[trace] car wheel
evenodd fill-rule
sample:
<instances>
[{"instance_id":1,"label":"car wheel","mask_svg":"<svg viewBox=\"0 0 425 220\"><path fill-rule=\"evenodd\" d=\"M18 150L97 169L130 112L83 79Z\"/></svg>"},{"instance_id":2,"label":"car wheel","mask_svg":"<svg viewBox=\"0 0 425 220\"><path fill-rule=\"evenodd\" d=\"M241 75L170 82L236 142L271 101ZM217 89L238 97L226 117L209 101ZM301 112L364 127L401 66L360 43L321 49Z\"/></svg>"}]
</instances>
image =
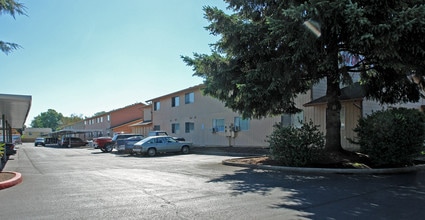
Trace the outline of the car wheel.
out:
<instances>
[{"instance_id":1,"label":"car wheel","mask_svg":"<svg viewBox=\"0 0 425 220\"><path fill-rule=\"evenodd\" d=\"M112 152L113 148L113 145L111 144L106 144L104 148L105 148L105 152Z\"/></svg>"},{"instance_id":2,"label":"car wheel","mask_svg":"<svg viewBox=\"0 0 425 220\"><path fill-rule=\"evenodd\" d=\"M147 155L151 157L155 156L156 154L156 149L154 148L149 148L147 152Z\"/></svg>"},{"instance_id":3,"label":"car wheel","mask_svg":"<svg viewBox=\"0 0 425 220\"><path fill-rule=\"evenodd\" d=\"M188 154L190 149L189 148L188 146L183 146L181 150L181 153L184 154Z\"/></svg>"}]
</instances>

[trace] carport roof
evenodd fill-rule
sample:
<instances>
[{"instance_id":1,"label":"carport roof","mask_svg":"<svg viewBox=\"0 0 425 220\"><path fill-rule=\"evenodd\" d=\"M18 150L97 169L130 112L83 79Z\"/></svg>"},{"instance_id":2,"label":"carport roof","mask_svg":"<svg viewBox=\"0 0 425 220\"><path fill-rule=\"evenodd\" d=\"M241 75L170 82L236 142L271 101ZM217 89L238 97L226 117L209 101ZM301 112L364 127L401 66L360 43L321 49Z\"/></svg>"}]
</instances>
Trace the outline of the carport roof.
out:
<instances>
[{"instance_id":1,"label":"carport roof","mask_svg":"<svg viewBox=\"0 0 425 220\"><path fill-rule=\"evenodd\" d=\"M102 132L102 130L98 130L94 129L93 130L83 129L63 129L58 131L52 132L49 134L53 136L58 135L76 134L90 133L95 132Z\"/></svg>"},{"instance_id":2,"label":"carport roof","mask_svg":"<svg viewBox=\"0 0 425 220\"><path fill-rule=\"evenodd\" d=\"M32 98L31 96L23 95L0 94L0 115L4 115L5 119L9 125L13 128L23 128L25 122L29 113L31 105ZM0 126L1 128L1 123Z\"/></svg>"}]
</instances>

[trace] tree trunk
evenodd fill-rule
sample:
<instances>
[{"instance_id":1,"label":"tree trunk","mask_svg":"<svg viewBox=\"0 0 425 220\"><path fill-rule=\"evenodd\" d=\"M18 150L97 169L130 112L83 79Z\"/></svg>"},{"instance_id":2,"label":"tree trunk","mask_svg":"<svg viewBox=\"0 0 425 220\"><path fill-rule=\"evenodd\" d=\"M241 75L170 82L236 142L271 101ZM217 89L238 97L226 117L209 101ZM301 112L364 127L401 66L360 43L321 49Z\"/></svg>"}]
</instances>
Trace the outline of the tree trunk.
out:
<instances>
[{"instance_id":1,"label":"tree trunk","mask_svg":"<svg viewBox=\"0 0 425 220\"><path fill-rule=\"evenodd\" d=\"M325 150L329 152L342 152L343 150L341 143L341 132L340 134L341 126L340 112L341 110L341 104L339 100L340 92L339 78L338 74L329 74L327 78L327 90L326 94L327 98L326 121L326 139Z\"/></svg>"}]
</instances>

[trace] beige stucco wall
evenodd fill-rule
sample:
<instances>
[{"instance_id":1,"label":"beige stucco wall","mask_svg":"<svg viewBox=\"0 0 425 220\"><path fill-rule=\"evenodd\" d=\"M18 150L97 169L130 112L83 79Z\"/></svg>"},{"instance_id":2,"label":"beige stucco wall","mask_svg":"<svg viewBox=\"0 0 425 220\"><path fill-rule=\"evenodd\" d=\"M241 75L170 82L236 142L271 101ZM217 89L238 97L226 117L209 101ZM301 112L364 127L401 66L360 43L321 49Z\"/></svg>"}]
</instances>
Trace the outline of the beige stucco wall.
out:
<instances>
[{"instance_id":1,"label":"beige stucco wall","mask_svg":"<svg viewBox=\"0 0 425 220\"><path fill-rule=\"evenodd\" d=\"M217 132L213 133L213 119L224 119L225 123L227 127L234 123L234 117L241 117L239 114L225 107L223 103L216 99L202 94L199 85L185 90L151 100L152 103L160 101L160 109L152 112L153 125L158 126L163 130L174 136L182 137L191 142L196 146L238 146L267 147L268 143L265 141L267 137L273 130L273 125L281 120L280 116L267 118L259 120L254 119L250 120L249 129L245 131L233 132ZM185 104L185 93L194 92L194 103ZM194 123L194 128L193 132L185 133L185 122L190 122ZM172 98L178 96L180 100L179 106L172 107ZM173 123L178 123L180 127L179 132L171 133Z\"/></svg>"}]
</instances>

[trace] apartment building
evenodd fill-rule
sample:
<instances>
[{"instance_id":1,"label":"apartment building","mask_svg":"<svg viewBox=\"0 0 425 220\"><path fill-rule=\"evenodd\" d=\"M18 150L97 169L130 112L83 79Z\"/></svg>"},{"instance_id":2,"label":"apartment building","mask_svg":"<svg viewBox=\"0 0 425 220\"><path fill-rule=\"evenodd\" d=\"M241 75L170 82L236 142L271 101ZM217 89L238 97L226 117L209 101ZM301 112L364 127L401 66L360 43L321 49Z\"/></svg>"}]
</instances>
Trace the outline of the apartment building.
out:
<instances>
[{"instance_id":1,"label":"apartment building","mask_svg":"<svg viewBox=\"0 0 425 220\"><path fill-rule=\"evenodd\" d=\"M173 136L182 137L191 142L196 146L241 146L264 147L268 147L268 142L266 142L267 136L272 133L274 124L281 121L281 117L270 117L262 119L245 119L239 114L224 106L224 103L212 97L203 95L202 92L203 84L155 98L146 101L150 104L152 114L151 118L152 124L151 126L153 130L163 130Z\"/></svg>"},{"instance_id":2,"label":"apartment building","mask_svg":"<svg viewBox=\"0 0 425 220\"><path fill-rule=\"evenodd\" d=\"M323 80L304 94L299 94L295 100L297 107L301 109L300 113L290 115L288 114L260 119L245 119L239 114L224 106L224 103L213 97L202 95L203 84L148 100L149 105L146 109L150 108L152 114L150 119L141 122L146 128L154 130L164 130L173 136L182 137L193 142L195 146L249 146L268 147L267 137L273 132L273 125L280 122L285 125L299 127L301 123L312 120L315 125L319 125L319 130L326 134L326 81ZM355 151L359 149L358 145L351 144L348 139L355 139L356 135L353 130L361 117L366 117L374 111L396 107L414 108L422 111L425 107L425 99L415 103L402 103L394 105L382 105L375 101L365 99L365 91L359 83L341 88L340 100L342 105L341 114L341 144L344 149ZM140 124L133 126L138 128Z\"/></svg>"}]
</instances>

